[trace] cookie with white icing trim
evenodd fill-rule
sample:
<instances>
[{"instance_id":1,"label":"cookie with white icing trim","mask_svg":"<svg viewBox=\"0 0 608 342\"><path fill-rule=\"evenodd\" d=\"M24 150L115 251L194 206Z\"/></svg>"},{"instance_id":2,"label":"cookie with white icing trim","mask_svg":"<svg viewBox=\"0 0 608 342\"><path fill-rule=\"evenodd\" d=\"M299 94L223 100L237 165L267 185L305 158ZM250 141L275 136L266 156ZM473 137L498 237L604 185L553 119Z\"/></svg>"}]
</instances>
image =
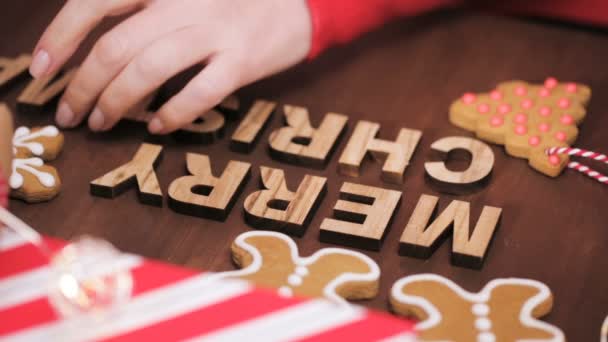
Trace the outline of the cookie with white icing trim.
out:
<instances>
[{"instance_id":1,"label":"cookie with white icing trim","mask_svg":"<svg viewBox=\"0 0 608 342\"><path fill-rule=\"evenodd\" d=\"M490 282L478 293L467 292L449 279L433 274L420 274L402 278L393 285L390 297L391 309L399 315L421 320L415 327L421 341L451 341L455 342L474 341L552 341L556 342L565 340L563 331L537 319L550 313L553 303L553 297L549 288L544 284L534 280L514 278L495 279Z\"/></svg>"},{"instance_id":2,"label":"cookie with white icing trim","mask_svg":"<svg viewBox=\"0 0 608 342\"><path fill-rule=\"evenodd\" d=\"M51 200L59 194L61 187L61 181L57 171L54 167L45 164L45 161L50 161L55 159L59 154L63 148L64 138L63 134L54 126L47 126L31 128L19 127L15 132L12 141L14 157L12 164L12 172L8 182L11 190L10 195L13 198L23 200L29 203L36 203Z\"/></svg>"},{"instance_id":3,"label":"cookie with white icing trim","mask_svg":"<svg viewBox=\"0 0 608 342\"><path fill-rule=\"evenodd\" d=\"M457 126L476 133L478 138L496 144L505 145L506 152L511 156L527 159L531 167L549 176L555 177L563 170L568 161L567 156L546 155L545 150L550 147L572 146L578 135L578 126L586 116L586 106L591 96L591 89L586 85L570 82L559 82L554 78L548 77L543 84L533 84L518 80L500 83L493 91L486 93L467 93L450 105L449 121Z\"/></svg>"},{"instance_id":4,"label":"cookie with white icing trim","mask_svg":"<svg viewBox=\"0 0 608 342\"><path fill-rule=\"evenodd\" d=\"M237 278L249 281L260 287L277 289L280 295L289 296L324 297L338 303L346 303L344 299L353 300L367 299L375 297L378 291L380 272L378 265L370 258L361 253L339 248L326 248L320 250L308 257L300 257L296 244L289 236L280 233L264 231L251 231L239 235L231 246L233 261L243 269L216 274L222 278Z\"/></svg>"}]
</instances>

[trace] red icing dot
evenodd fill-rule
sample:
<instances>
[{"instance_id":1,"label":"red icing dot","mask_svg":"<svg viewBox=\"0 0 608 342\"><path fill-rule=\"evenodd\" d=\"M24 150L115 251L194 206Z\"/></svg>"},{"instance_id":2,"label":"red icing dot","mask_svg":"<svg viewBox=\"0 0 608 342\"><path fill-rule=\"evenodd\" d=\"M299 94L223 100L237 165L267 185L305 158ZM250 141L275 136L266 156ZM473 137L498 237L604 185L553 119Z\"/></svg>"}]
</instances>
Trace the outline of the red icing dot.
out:
<instances>
[{"instance_id":1,"label":"red icing dot","mask_svg":"<svg viewBox=\"0 0 608 342\"><path fill-rule=\"evenodd\" d=\"M527 90L525 86L521 85L515 88L515 94L519 96L523 96L527 94Z\"/></svg>"},{"instance_id":2,"label":"red icing dot","mask_svg":"<svg viewBox=\"0 0 608 342\"><path fill-rule=\"evenodd\" d=\"M498 112L501 114L506 114L510 112L511 110L511 106L508 104L501 104L498 108Z\"/></svg>"},{"instance_id":3,"label":"red icing dot","mask_svg":"<svg viewBox=\"0 0 608 342\"><path fill-rule=\"evenodd\" d=\"M533 101L529 99L526 99L521 102L521 107L525 109L530 109L533 105Z\"/></svg>"},{"instance_id":4,"label":"red icing dot","mask_svg":"<svg viewBox=\"0 0 608 342\"><path fill-rule=\"evenodd\" d=\"M558 100L558 105L559 107L564 109L569 107L570 105L570 100L567 98L562 98Z\"/></svg>"},{"instance_id":5,"label":"red icing dot","mask_svg":"<svg viewBox=\"0 0 608 342\"><path fill-rule=\"evenodd\" d=\"M559 131L555 133L555 138L560 141L563 142L565 141L567 137L566 133L562 131Z\"/></svg>"},{"instance_id":6,"label":"red icing dot","mask_svg":"<svg viewBox=\"0 0 608 342\"><path fill-rule=\"evenodd\" d=\"M536 136L531 136L528 141L528 144L532 146L536 146L540 144L540 137Z\"/></svg>"},{"instance_id":7,"label":"red icing dot","mask_svg":"<svg viewBox=\"0 0 608 342\"><path fill-rule=\"evenodd\" d=\"M550 124L546 123L541 123L540 125L539 123L538 129L542 132L548 132L550 129Z\"/></svg>"},{"instance_id":8,"label":"red icing dot","mask_svg":"<svg viewBox=\"0 0 608 342\"><path fill-rule=\"evenodd\" d=\"M576 93L578 89L578 87L576 83L568 83L566 86L566 91L570 93Z\"/></svg>"},{"instance_id":9,"label":"red icing dot","mask_svg":"<svg viewBox=\"0 0 608 342\"><path fill-rule=\"evenodd\" d=\"M527 122L527 116L525 114L521 113L519 114L517 114L514 118L514 122L518 124L523 124Z\"/></svg>"},{"instance_id":10,"label":"red icing dot","mask_svg":"<svg viewBox=\"0 0 608 342\"><path fill-rule=\"evenodd\" d=\"M539 96L544 97L546 97L550 95L550 90L546 88L542 88L539 92Z\"/></svg>"},{"instance_id":11,"label":"red icing dot","mask_svg":"<svg viewBox=\"0 0 608 342\"><path fill-rule=\"evenodd\" d=\"M493 116L490 121L490 125L494 127L498 127L503 125L504 121L504 120L502 117L498 116Z\"/></svg>"},{"instance_id":12,"label":"red icing dot","mask_svg":"<svg viewBox=\"0 0 608 342\"><path fill-rule=\"evenodd\" d=\"M546 116L544 117L551 115L551 108L546 106L544 106L539 109L539 114L542 116Z\"/></svg>"},{"instance_id":13,"label":"red icing dot","mask_svg":"<svg viewBox=\"0 0 608 342\"><path fill-rule=\"evenodd\" d=\"M488 104L482 103L477 106L477 111L481 114L485 114L489 112L490 108Z\"/></svg>"},{"instance_id":14,"label":"red icing dot","mask_svg":"<svg viewBox=\"0 0 608 342\"><path fill-rule=\"evenodd\" d=\"M465 93L462 97L462 101L466 104L471 104L475 102L476 98L475 94L471 93Z\"/></svg>"},{"instance_id":15,"label":"red icing dot","mask_svg":"<svg viewBox=\"0 0 608 342\"><path fill-rule=\"evenodd\" d=\"M523 125L517 125L514 130L516 134L520 135L524 135L527 134L527 127Z\"/></svg>"},{"instance_id":16,"label":"red icing dot","mask_svg":"<svg viewBox=\"0 0 608 342\"><path fill-rule=\"evenodd\" d=\"M560 122L565 125L571 125L574 121L572 116L567 114L565 114L560 118Z\"/></svg>"},{"instance_id":17,"label":"red icing dot","mask_svg":"<svg viewBox=\"0 0 608 342\"><path fill-rule=\"evenodd\" d=\"M551 89L557 86L558 82L554 77L550 77L546 79L544 83L545 87Z\"/></svg>"},{"instance_id":18,"label":"red icing dot","mask_svg":"<svg viewBox=\"0 0 608 342\"><path fill-rule=\"evenodd\" d=\"M502 93L500 91L496 90L495 90L490 93L490 97L494 100L501 100L502 98Z\"/></svg>"},{"instance_id":19,"label":"red icing dot","mask_svg":"<svg viewBox=\"0 0 608 342\"><path fill-rule=\"evenodd\" d=\"M560 164L560 160L559 156L555 155L551 155L550 157L549 155L549 163L555 166L559 165Z\"/></svg>"}]
</instances>

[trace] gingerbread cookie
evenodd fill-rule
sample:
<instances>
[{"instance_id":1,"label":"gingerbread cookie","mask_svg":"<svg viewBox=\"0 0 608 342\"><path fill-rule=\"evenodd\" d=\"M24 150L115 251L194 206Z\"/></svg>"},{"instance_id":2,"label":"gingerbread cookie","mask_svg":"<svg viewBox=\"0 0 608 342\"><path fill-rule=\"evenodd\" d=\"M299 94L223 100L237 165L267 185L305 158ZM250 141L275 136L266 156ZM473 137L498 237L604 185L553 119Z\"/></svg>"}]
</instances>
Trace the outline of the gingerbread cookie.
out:
<instances>
[{"instance_id":1,"label":"gingerbread cookie","mask_svg":"<svg viewBox=\"0 0 608 342\"><path fill-rule=\"evenodd\" d=\"M13 131L12 116L6 105L0 102L0 207L7 207L8 203L8 196L9 192L8 185L8 178L10 175L13 153L12 152L12 139Z\"/></svg>"},{"instance_id":2,"label":"gingerbread cookie","mask_svg":"<svg viewBox=\"0 0 608 342\"><path fill-rule=\"evenodd\" d=\"M14 198L23 200L29 203L36 203L50 200L59 194L61 186L61 182L56 169L53 167L45 164L44 161L49 161L55 159L62 150L64 139L63 134L54 126L30 128L20 127L15 131L12 142L14 157L12 164L12 173L9 180L9 185L11 189L10 196Z\"/></svg>"},{"instance_id":3,"label":"gingerbread cookie","mask_svg":"<svg viewBox=\"0 0 608 342\"><path fill-rule=\"evenodd\" d=\"M392 286L390 301L393 311L402 316L413 317L421 321L416 326L421 341L448 341L461 342L476 341L480 342L499 341L565 341L562 330L536 319L549 313L553 303L553 297L548 287L542 283L533 280L514 278L495 279L490 282L478 293L467 292L449 279L433 274L420 274L402 278Z\"/></svg>"},{"instance_id":4,"label":"gingerbread cookie","mask_svg":"<svg viewBox=\"0 0 608 342\"><path fill-rule=\"evenodd\" d=\"M554 177L558 175L567 164L567 157L555 155L547 156L545 150L550 147L570 146L578 136L577 125L581 123L586 113L585 107L591 96L591 89L583 84L571 83L560 83L554 78L547 78L543 85L530 84L523 81L511 81L500 83L496 89L488 93L473 94L468 92L451 104L449 117L451 122L455 125L476 133L478 138L494 143L504 145L508 154L516 157L528 159L531 166L542 173Z\"/></svg>"},{"instance_id":5,"label":"gingerbread cookie","mask_svg":"<svg viewBox=\"0 0 608 342\"><path fill-rule=\"evenodd\" d=\"M346 303L344 299L354 300L372 298L378 293L380 270L377 264L371 259L363 254L345 249L333 248L326 248L318 251L310 257L300 257L297 246L293 240L286 235L277 232L261 231L251 231L239 235L232 245L232 252L233 260L241 270L220 273L215 276L222 278L237 278L249 281L261 287L278 289L279 294L283 296L291 296L324 297L338 303Z\"/></svg>"}]
</instances>

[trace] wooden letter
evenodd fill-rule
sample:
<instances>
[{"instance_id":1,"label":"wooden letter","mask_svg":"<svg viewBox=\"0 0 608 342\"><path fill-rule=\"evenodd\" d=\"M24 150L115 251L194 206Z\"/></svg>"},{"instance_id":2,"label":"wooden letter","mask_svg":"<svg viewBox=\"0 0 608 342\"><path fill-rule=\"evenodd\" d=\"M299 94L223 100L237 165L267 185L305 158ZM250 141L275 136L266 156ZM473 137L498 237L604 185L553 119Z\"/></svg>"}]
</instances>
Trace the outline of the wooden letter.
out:
<instances>
[{"instance_id":1,"label":"wooden letter","mask_svg":"<svg viewBox=\"0 0 608 342\"><path fill-rule=\"evenodd\" d=\"M192 123L183 127L174 133L175 138L181 141L198 144L209 144L214 142L221 138L223 134L225 123L225 116L221 113L226 113L226 115L233 115L238 110L239 100L234 96L229 96L214 109L210 110ZM154 114L148 110L147 106L141 106L139 110L130 111L123 119L133 121L147 123L153 118Z\"/></svg>"},{"instance_id":2,"label":"wooden letter","mask_svg":"<svg viewBox=\"0 0 608 342\"><path fill-rule=\"evenodd\" d=\"M382 179L387 182L394 183L402 183L405 170L417 146L422 134L421 131L402 128L399 133L395 142L375 138L381 125L376 123L365 121L360 121L357 125L350 139L339 160L339 172L346 175L355 177L359 175L362 162L368 151L375 159L384 160L384 164L382 168Z\"/></svg>"},{"instance_id":3,"label":"wooden letter","mask_svg":"<svg viewBox=\"0 0 608 342\"><path fill-rule=\"evenodd\" d=\"M33 113L41 111L44 106L48 104L62 93L75 74L77 68L74 68L61 75L57 72L40 78L31 80L27 87L22 91L17 100L17 107L20 112L29 113L29 112Z\"/></svg>"},{"instance_id":4,"label":"wooden letter","mask_svg":"<svg viewBox=\"0 0 608 342\"><path fill-rule=\"evenodd\" d=\"M0 57L0 89L7 85L20 76L25 75L31 62L31 55L24 54L14 59Z\"/></svg>"},{"instance_id":5,"label":"wooden letter","mask_svg":"<svg viewBox=\"0 0 608 342\"><path fill-rule=\"evenodd\" d=\"M452 256L452 264L474 268L481 268L501 214L502 209L489 206L484 207L472 234L470 234L469 224L470 206L468 202L454 200L429 226L428 224L436 208L438 198L430 195L422 195L400 239L400 254L422 258L429 258L437 247L441 244L450 227L453 229Z\"/></svg>"},{"instance_id":6,"label":"wooden letter","mask_svg":"<svg viewBox=\"0 0 608 342\"><path fill-rule=\"evenodd\" d=\"M169 207L178 212L189 215L220 220L224 221L232 208L250 173L250 163L235 161L230 161L225 170L219 178L213 176L209 157L204 155L188 153L186 157L187 161L187 170L193 176L184 176L173 181L169 188Z\"/></svg>"},{"instance_id":7,"label":"wooden letter","mask_svg":"<svg viewBox=\"0 0 608 342\"><path fill-rule=\"evenodd\" d=\"M379 251L390 222L401 198L402 192L345 182L340 191L340 198L335 205L333 214L335 219L327 218L321 223L320 241Z\"/></svg>"},{"instance_id":8,"label":"wooden letter","mask_svg":"<svg viewBox=\"0 0 608 342\"><path fill-rule=\"evenodd\" d=\"M244 201L245 218L248 223L256 228L282 231L298 236L302 236L314 212L320 203L326 191L326 178L306 175L300 184L296 192L289 191L286 184L284 170L261 166L261 178L263 189L250 194Z\"/></svg>"},{"instance_id":9,"label":"wooden letter","mask_svg":"<svg viewBox=\"0 0 608 342\"><path fill-rule=\"evenodd\" d=\"M348 120L346 116L334 113L327 113L318 129L315 129L311 126L307 109L300 107L284 105L285 118L287 126L272 132L269 138L270 148L271 155L277 159L294 163L317 167L323 167L329 159L330 153L344 129Z\"/></svg>"},{"instance_id":10,"label":"wooden letter","mask_svg":"<svg viewBox=\"0 0 608 342\"><path fill-rule=\"evenodd\" d=\"M440 186L441 190L451 193L458 193L462 190L458 187L479 183L487 177L491 173L494 163L494 155L490 147L486 144L478 140L466 137L446 137L435 142L431 145L431 149L448 154L451 151L460 149L468 151L471 156L471 161L469 167L464 171L452 171L447 169L443 161L425 163L425 170L428 176Z\"/></svg>"},{"instance_id":11,"label":"wooden letter","mask_svg":"<svg viewBox=\"0 0 608 342\"><path fill-rule=\"evenodd\" d=\"M157 206L162 206L162 193L154 169L161 160L163 147L158 145L147 144L143 143L131 161L95 180L90 185L90 190L92 195L109 198L113 198L119 195L137 183L139 196L141 203Z\"/></svg>"},{"instance_id":12,"label":"wooden letter","mask_svg":"<svg viewBox=\"0 0 608 342\"><path fill-rule=\"evenodd\" d=\"M250 153L264 128L268 123L276 107L276 102L274 102L263 100L256 100L232 136L230 146L231 150L244 153Z\"/></svg>"}]
</instances>

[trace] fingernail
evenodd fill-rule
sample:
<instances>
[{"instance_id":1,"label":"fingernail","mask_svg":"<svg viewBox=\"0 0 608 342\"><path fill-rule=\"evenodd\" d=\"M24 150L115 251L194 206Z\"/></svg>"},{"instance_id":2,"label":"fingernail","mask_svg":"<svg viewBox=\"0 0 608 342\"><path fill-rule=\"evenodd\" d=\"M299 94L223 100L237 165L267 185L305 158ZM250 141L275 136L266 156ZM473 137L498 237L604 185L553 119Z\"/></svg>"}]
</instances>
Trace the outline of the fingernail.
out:
<instances>
[{"instance_id":1,"label":"fingernail","mask_svg":"<svg viewBox=\"0 0 608 342\"><path fill-rule=\"evenodd\" d=\"M105 121L104 115L99 108L95 108L91 115L90 116L88 121L90 129L94 131L99 131L103 130Z\"/></svg>"},{"instance_id":2,"label":"fingernail","mask_svg":"<svg viewBox=\"0 0 608 342\"><path fill-rule=\"evenodd\" d=\"M50 57L48 53L44 50L39 50L36 54L30 66L29 70L31 75L35 78L41 77L45 74L48 69L50 65Z\"/></svg>"},{"instance_id":3,"label":"fingernail","mask_svg":"<svg viewBox=\"0 0 608 342\"><path fill-rule=\"evenodd\" d=\"M155 134L159 134L163 131L164 127L161 120L159 118L155 118L151 120L148 126L148 129L150 133Z\"/></svg>"},{"instance_id":4,"label":"fingernail","mask_svg":"<svg viewBox=\"0 0 608 342\"><path fill-rule=\"evenodd\" d=\"M58 108L56 115L56 121L58 125L64 128L69 128L73 126L74 116L74 114L70 107L68 103L64 102L61 102Z\"/></svg>"}]
</instances>

